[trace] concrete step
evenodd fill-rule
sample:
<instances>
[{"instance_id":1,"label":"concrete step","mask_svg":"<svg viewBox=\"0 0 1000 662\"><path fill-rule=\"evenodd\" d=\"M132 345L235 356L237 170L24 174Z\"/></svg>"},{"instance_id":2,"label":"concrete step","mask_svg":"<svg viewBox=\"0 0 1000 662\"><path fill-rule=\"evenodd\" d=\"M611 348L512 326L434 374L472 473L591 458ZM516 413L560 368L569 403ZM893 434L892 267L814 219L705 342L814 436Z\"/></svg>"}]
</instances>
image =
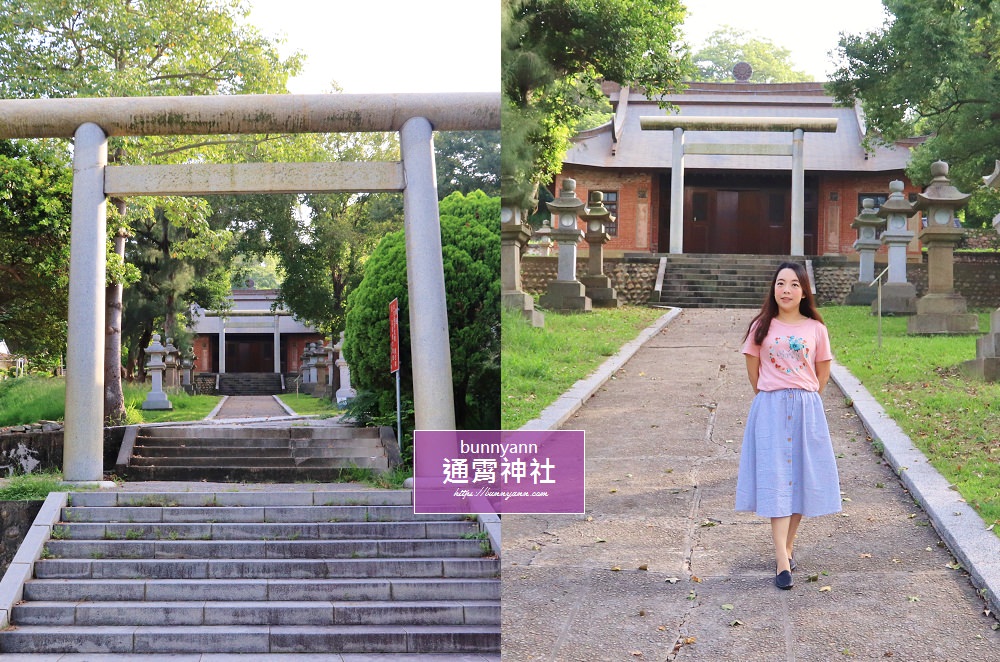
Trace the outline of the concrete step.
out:
<instances>
[{"instance_id":1,"label":"concrete step","mask_svg":"<svg viewBox=\"0 0 1000 662\"><path fill-rule=\"evenodd\" d=\"M393 624L448 625L496 624L499 620L499 601L401 601L342 601L307 600L303 601L141 601L71 602L37 601L14 606L13 618L20 626L35 625L89 626L196 625L385 625Z\"/></svg>"},{"instance_id":2,"label":"concrete step","mask_svg":"<svg viewBox=\"0 0 1000 662\"><path fill-rule=\"evenodd\" d=\"M500 566L475 522L456 515L413 515L410 491L353 490L311 492L283 489L273 491L140 493L106 492L70 494L55 524L10 616L11 627L0 631L0 652L19 657L34 653L78 654L104 660L115 654L134 660L150 654L265 654L360 653L364 659L438 653L483 655L498 660L500 640Z\"/></svg>"},{"instance_id":3,"label":"concrete step","mask_svg":"<svg viewBox=\"0 0 1000 662\"><path fill-rule=\"evenodd\" d=\"M307 559L312 558L335 559L341 558L472 557L482 556L483 552L478 540L454 539L396 539L392 540L333 540L235 541L213 540L104 540L99 541L77 540L50 540L45 548L52 558L135 559Z\"/></svg>"},{"instance_id":4,"label":"concrete step","mask_svg":"<svg viewBox=\"0 0 1000 662\"><path fill-rule=\"evenodd\" d=\"M262 468L279 467L293 467L297 464L286 452L282 456L228 455L167 457L134 455L130 462L130 467L153 466L183 466L192 468L215 467L221 465L227 467L257 467Z\"/></svg>"},{"instance_id":5,"label":"concrete step","mask_svg":"<svg viewBox=\"0 0 1000 662\"><path fill-rule=\"evenodd\" d=\"M77 652L92 653L282 653L322 653L332 651L347 653L408 653L448 651L453 652L492 652L500 649L500 629L498 625L392 625L292 626L288 625L248 626L107 626L99 628L80 626L26 626L0 632L0 649L7 653Z\"/></svg>"},{"instance_id":6,"label":"concrete step","mask_svg":"<svg viewBox=\"0 0 1000 662\"><path fill-rule=\"evenodd\" d=\"M368 468L378 472L388 471L388 461L385 457L373 460L353 458L330 467L318 466L297 466L290 468L258 467L224 467L146 466L129 467L125 473L128 480L136 482L151 481L223 482L242 483L277 483L302 481L323 482L337 482L353 468Z\"/></svg>"},{"instance_id":7,"label":"concrete step","mask_svg":"<svg viewBox=\"0 0 1000 662\"><path fill-rule=\"evenodd\" d=\"M412 490L370 490L346 489L334 491L230 491L214 492L210 491L164 492L118 492L102 491L75 493L70 495L70 504L75 507L138 507L142 506L191 507L245 507L258 506L263 507L324 506L348 506L354 508L362 508L370 506L406 506L412 513Z\"/></svg>"},{"instance_id":8,"label":"concrete step","mask_svg":"<svg viewBox=\"0 0 1000 662\"><path fill-rule=\"evenodd\" d=\"M462 520L463 515L441 514L428 514L414 515L411 507L392 505L275 506L271 507L251 506L223 506L150 508L140 506L80 507L75 505L61 509L62 523L95 522L123 523L237 523L340 522L448 521Z\"/></svg>"},{"instance_id":9,"label":"concrete step","mask_svg":"<svg viewBox=\"0 0 1000 662\"><path fill-rule=\"evenodd\" d=\"M194 449L205 448L222 449L245 448L274 448L287 450L290 446L288 437L241 437L237 438L217 437L157 437L144 435L137 437L135 448L140 447L162 449Z\"/></svg>"},{"instance_id":10,"label":"concrete step","mask_svg":"<svg viewBox=\"0 0 1000 662\"><path fill-rule=\"evenodd\" d=\"M437 522L402 521L396 522L295 523L180 523L166 524L106 523L78 523L59 525L55 533L56 538L62 540L255 540L350 539L427 538L447 538L475 534L479 529L477 523L466 521L443 521Z\"/></svg>"},{"instance_id":11,"label":"concrete step","mask_svg":"<svg viewBox=\"0 0 1000 662\"><path fill-rule=\"evenodd\" d=\"M289 579L284 577L260 578L237 577L217 578L138 579L118 577L34 579L24 584L24 600L29 601L95 602L118 601L195 601L326 600L355 601L378 600L500 600L500 586L496 577L500 567L494 558L494 564L480 563L479 568L493 572L491 576L418 577L383 576L349 577L334 579L324 577ZM454 570L461 567L465 560L437 561L439 574L443 565ZM357 568L364 566L371 568L376 564L350 564ZM384 564L400 568L404 563ZM133 566L133 572L144 566Z\"/></svg>"}]
</instances>

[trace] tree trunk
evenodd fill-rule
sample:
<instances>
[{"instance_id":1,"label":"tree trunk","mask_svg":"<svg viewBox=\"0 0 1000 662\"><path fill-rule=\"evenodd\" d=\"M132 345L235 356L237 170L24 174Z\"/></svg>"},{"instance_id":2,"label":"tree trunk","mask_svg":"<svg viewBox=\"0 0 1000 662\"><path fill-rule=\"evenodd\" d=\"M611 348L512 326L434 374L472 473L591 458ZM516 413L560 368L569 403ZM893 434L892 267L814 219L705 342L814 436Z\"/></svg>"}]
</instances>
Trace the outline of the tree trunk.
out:
<instances>
[{"instance_id":1,"label":"tree trunk","mask_svg":"<svg viewBox=\"0 0 1000 662\"><path fill-rule=\"evenodd\" d=\"M122 425L125 421L126 415L122 385L121 335L123 300L123 287L121 283L112 283L106 289L106 334L104 372L105 389L104 394L104 416L106 425ZM120 227L115 237L115 252L124 259L126 231ZM117 200L119 211L124 215L125 200Z\"/></svg>"}]
</instances>

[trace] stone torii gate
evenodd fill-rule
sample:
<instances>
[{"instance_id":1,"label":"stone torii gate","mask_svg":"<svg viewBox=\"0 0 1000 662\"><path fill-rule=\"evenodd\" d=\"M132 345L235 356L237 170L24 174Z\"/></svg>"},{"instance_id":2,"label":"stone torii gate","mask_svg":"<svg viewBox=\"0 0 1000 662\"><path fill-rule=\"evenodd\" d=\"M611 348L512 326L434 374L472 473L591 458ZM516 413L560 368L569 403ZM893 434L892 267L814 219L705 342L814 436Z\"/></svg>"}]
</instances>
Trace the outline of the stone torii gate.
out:
<instances>
[{"instance_id":1,"label":"stone torii gate","mask_svg":"<svg viewBox=\"0 0 1000 662\"><path fill-rule=\"evenodd\" d=\"M790 255L804 256L804 132L809 131L834 133L837 127L837 118L792 117L659 116L641 116L640 129L672 131L673 137L671 176L671 195L669 249L670 254L683 254L684 154L792 156ZM696 131L792 132L792 144L685 144L685 130Z\"/></svg>"},{"instance_id":2,"label":"stone torii gate","mask_svg":"<svg viewBox=\"0 0 1000 662\"><path fill-rule=\"evenodd\" d=\"M268 95L0 100L0 138L74 138L67 369L64 456L65 481L100 481L103 476L103 372L106 252L106 200L108 196L345 192L403 192L416 429L446 430L455 428L454 405L432 131L500 129L500 94L472 94ZM363 132L399 131L401 162L205 164L146 166L107 166L108 136Z\"/></svg>"}]
</instances>

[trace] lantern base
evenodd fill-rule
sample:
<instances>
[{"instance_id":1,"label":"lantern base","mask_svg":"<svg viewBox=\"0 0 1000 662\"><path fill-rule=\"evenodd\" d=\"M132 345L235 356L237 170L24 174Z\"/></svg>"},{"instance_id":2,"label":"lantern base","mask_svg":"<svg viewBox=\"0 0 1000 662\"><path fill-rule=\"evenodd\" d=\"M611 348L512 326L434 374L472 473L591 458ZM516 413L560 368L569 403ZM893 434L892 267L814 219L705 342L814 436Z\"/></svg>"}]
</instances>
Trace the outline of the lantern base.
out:
<instances>
[{"instance_id":1,"label":"lantern base","mask_svg":"<svg viewBox=\"0 0 1000 662\"><path fill-rule=\"evenodd\" d=\"M854 283L850 292L845 298L843 306L866 306L876 301L877 297L877 287L863 282Z\"/></svg>"},{"instance_id":2,"label":"lantern base","mask_svg":"<svg viewBox=\"0 0 1000 662\"><path fill-rule=\"evenodd\" d=\"M502 303L506 308L521 312L522 316L529 321L533 327L540 328L544 327L544 317L541 312L534 309L534 301L531 295L518 290L502 292Z\"/></svg>"},{"instance_id":3,"label":"lantern base","mask_svg":"<svg viewBox=\"0 0 1000 662\"><path fill-rule=\"evenodd\" d=\"M583 284L578 281L564 281L556 280L549 283L545 294L540 297L539 304L547 309L565 312L590 312L592 308L592 300L585 295L586 289Z\"/></svg>"},{"instance_id":4,"label":"lantern base","mask_svg":"<svg viewBox=\"0 0 1000 662\"><path fill-rule=\"evenodd\" d=\"M902 283L888 283L882 286L882 295L881 308L882 314L903 315L913 315L917 313L917 304L916 289L913 284L906 282ZM878 314L878 301L877 297L872 301L871 308L872 314Z\"/></svg>"},{"instance_id":5,"label":"lantern base","mask_svg":"<svg viewBox=\"0 0 1000 662\"><path fill-rule=\"evenodd\" d=\"M602 274L597 276L591 275L581 276L579 279L584 285L586 289L586 296L590 298L592 302L592 306L596 308L615 308L620 307L621 303L618 298L616 289L611 286L611 279L607 276Z\"/></svg>"}]
</instances>

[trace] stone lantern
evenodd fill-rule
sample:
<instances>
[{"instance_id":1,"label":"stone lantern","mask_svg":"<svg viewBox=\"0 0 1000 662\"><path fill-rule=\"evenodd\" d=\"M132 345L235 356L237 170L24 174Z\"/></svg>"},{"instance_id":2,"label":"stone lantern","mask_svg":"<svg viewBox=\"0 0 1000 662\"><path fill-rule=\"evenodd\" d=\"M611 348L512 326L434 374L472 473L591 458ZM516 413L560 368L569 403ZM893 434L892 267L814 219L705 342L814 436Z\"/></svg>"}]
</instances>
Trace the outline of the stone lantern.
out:
<instances>
[{"instance_id":1,"label":"stone lantern","mask_svg":"<svg viewBox=\"0 0 1000 662\"><path fill-rule=\"evenodd\" d=\"M193 393L191 377L193 369L195 364L196 358L193 348L190 348L182 353L180 362L182 378L181 385L188 393Z\"/></svg>"},{"instance_id":2,"label":"stone lantern","mask_svg":"<svg viewBox=\"0 0 1000 662\"><path fill-rule=\"evenodd\" d=\"M164 388L174 388L178 386L178 350L173 344L173 337L168 337L164 347L165 353L163 359L165 366L164 371L163 384Z\"/></svg>"},{"instance_id":3,"label":"stone lantern","mask_svg":"<svg viewBox=\"0 0 1000 662\"><path fill-rule=\"evenodd\" d=\"M932 182L923 193L919 194L914 209L927 212L927 226L919 234L920 241L928 247L928 293L917 302L917 314L908 320L908 334L973 334L978 332L978 315L968 313L965 299L954 291L954 269L953 256L954 248L964 236L965 231L954 222L955 212L967 204L970 194L963 193L953 186L948 178L948 163L937 161L931 165Z\"/></svg>"},{"instance_id":4,"label":"stone lantern","mask_svg":"<svg viewBox=\"0 0 1000 662\"><path fill-rule=\"evenodd\" d=\"M589 312L592 308L592 302L585 294L585 286L577 280L576 273L577 244L583 237L583 232L577 228L577 216L586 204L575 195L576 180L564 178L558 198L546 204L556 224L551 233L552 238L559 244L558 255L558 272L557 279L549 283L545 294L540 297L539 302L543 307L568 312Z\"/></svg>"},{"instance_id":5,"label":"stone lantern","mask_svg":"<svg viewBox=\"0 0 1000 662\"><path fill-rule=\"evenodd\" d=\"M612 287L610 278L603 273L603 245L611 239L605 229L605 223L613 222L614 218L603 204L603 193L599 191L591 191L588 196L588 205L580 216L586 225L585 238L589 246L588 273L579 279L586 286L586 295L591 299L593 307L619 307L620 303L616 290Z\"/></svg>"},{"instance_id":6,"label":"stone lantern","mask_svg":"<svg viewBox=\"0 0 1000 662\"><path fill-rule=\"evenodd\" d=\"M869 305L877 298L877 288L871 285L875 277L874 266L875 253L882 243L876 237L877 231L885 222L874 209L874 200L870 198L864 198L862 202L863 209L852 223L852 227L858 230L858 239L854 242L853 247L859 254L859 279L852 287L851 291L845 300L845 305Z\"/></svg>"},{"instance_id":7,"label":"stone lantern","mask_svg":"<svg viewBox=\"0 0 1000 662\"><path fill-rule=\"evenodd\" d=\"M340 339L338 343L334 346L338 356L336 362L339 372L340 385L335 394L335 399L339 406L343 407L352 399L358 395L351 385L349 365L343 356L344 332L341 332Z\"/></svg>"},{"instance_id":8,"label":"stone lantern","mask_svg":"<svg viewBox=\"0 0 1000 662\"><path fill-rule=\"evenodd\" d=\"M990 315L990 330L988 334L977 339L976 359L963 363L963 368L967 373L982 379L992 382L1000 381L1000 307ZM995 164L995 171L987 176L983 177L985 186L989 188L1000 189L1000 159ZM1000 234L1000 213L993 220L993 226Z\"/></svg>"},{"instance_id":9,"label":"stone lantern","mask_svg":"<svg viewBox=\"0 0 1000 662\"><path fill-rule=\"evenodd\" d=\"M915 235L907 227L907 219L913 212L913 205L907 201L903 194L904 184L899 180L894 180L889 183L890 194L879 210L878 215L886 220L886 227L881 236L881 242L888 247L888 277L882 288L882 300L881 307L883 312L901 315L914 315L917 311L915 286L907 281L906 271L907 247Z\"/></svg>"},{"instance_id":10,"label":"stone lantern","mask_svg":"<svg viewBox=\"0 0 1000 662\"><path fill-rule=\"evenodd\" d=\"M521 273L521 252L531 236L531 226L522 222L522 211L519 203L514 200L520 196L501 195L501 278L502 302L505 307L519 311L535 327L544 326L544 317L540 312L535 310L533 297L522 290ZM516 187L505 186L508 190Z\"/></svg>"},{"instance_id":11,"label":"stone lantern","mask_svg":"<svg viewBox=\"0 0 1000 662\"><path fill-rule=\"evenodd\" d=\"M151 342L145 351L147 359L146 371L151 374L151 389L141 407L144 410L172 410L172 405L163 390L163 373L165 366L163 358L167 350L160 342L160 334L154 334Z\"/></svg>"}]
</instances>

